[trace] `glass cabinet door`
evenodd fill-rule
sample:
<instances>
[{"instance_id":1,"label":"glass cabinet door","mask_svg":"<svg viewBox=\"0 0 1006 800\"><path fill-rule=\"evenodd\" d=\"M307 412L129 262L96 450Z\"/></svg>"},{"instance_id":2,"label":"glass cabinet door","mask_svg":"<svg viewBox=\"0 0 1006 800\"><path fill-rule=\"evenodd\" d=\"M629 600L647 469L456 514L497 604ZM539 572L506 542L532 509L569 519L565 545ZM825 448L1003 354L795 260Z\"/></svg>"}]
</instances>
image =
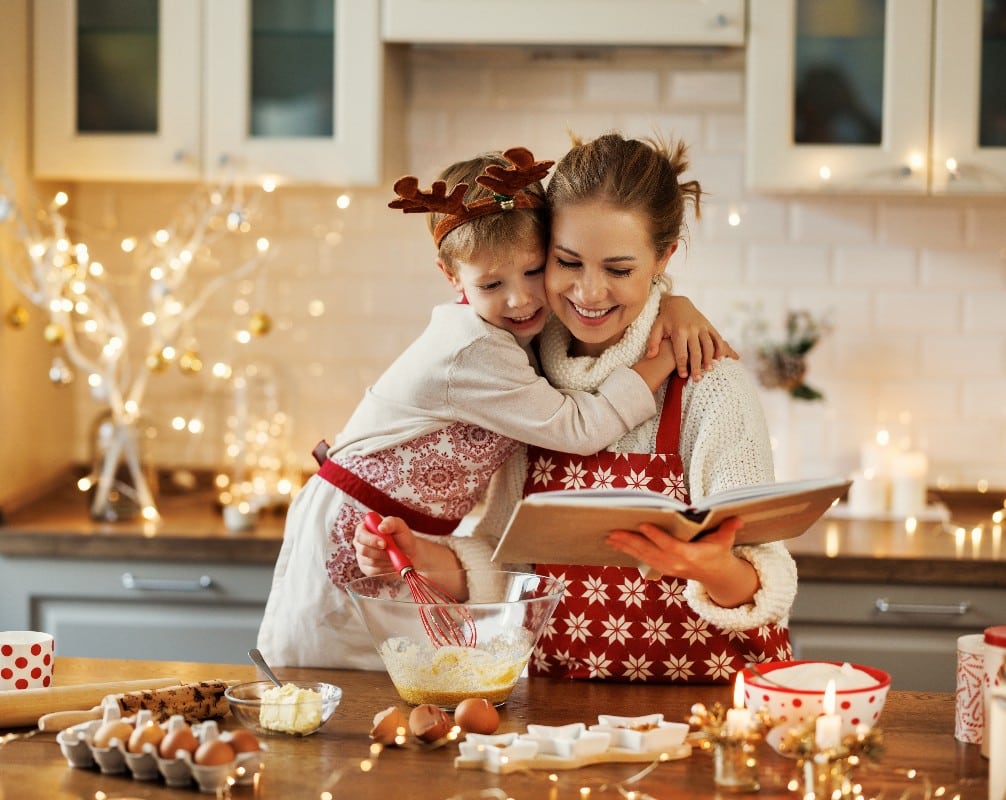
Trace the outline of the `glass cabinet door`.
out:
<instances>
[{"instance_id":1,"label":"glass cabinet door","mask_svg":"<svg viewBox=\"0 0 1006 800\"><path fill-rule=\"evenodd\" d=\"M205 167L208 175L224 177L233 170L248 176L328 183L376 184L380 178L380 117L383 89L377 0L213 0L205 5L207 47L205 81L207 115L205 123Z\"/></svg>"},{"instance_id":2,"label":"glass cabinet door","mask_svg":"<svg viewBox=\"0 0 1006 800\"><path fill-rule=\"evenodd\" d=\"M200 175L200 65L200 0L35 0L33 10L34 174L40 178L71 178L100 180L159 179L192 179Z\"/></svg>"},{"instance_id":3,"label":"glass cabinet door","mask_svg":"<svg viewBox=\"0 0 1006 800\"><path fill-rule=\"evenodd\" d=\"M931 5L924 0L750 0L747 64L748 185L765 191L926 192L927 186Z\"/></svg>"},{"instance_id":4,"label":"glass cabinet door","mask_svg":"<svg viewBox=\"0 0 1006 800\"><path fill-rule=\"evenodd\" d=\"M932 168L932 188L935 193L1006 193L1006 41L1006 0L937 0L934 75L934 122Z\"/></svg>"}]
</instances>

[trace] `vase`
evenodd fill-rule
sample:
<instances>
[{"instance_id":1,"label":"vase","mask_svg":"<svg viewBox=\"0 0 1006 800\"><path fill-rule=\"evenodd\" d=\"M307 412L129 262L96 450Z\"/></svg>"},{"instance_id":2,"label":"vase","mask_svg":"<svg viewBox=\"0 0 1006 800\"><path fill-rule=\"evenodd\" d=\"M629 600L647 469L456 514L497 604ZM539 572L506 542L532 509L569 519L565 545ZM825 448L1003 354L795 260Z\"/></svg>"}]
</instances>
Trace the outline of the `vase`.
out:
<instances>
[{"instance_id":1,"label":"vase","mask_svg":"<svg viewBox=\"0 0 1006 800\"><path fill-rule=\"evenodd\" d=\"M149 458L149 444L157 433L150 422L143 417L125 418L107 410L95 419L91 429L92 467L88 496L90 515L93 519L108 522L127 521L142 518L152 520L158 517L155 499L156 475Z\"/></svg>"}]
</instances>

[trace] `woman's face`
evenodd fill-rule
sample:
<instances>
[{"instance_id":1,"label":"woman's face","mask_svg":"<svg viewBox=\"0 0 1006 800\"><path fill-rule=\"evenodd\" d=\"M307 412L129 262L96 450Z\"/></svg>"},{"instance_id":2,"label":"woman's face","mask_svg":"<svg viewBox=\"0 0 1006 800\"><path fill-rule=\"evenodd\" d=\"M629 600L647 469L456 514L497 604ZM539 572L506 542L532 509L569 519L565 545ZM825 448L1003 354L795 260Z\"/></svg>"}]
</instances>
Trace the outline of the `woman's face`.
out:
<instances>
[{"instance_id":1,"label":"woman's face","mask_svg":"<svg viewBox=\"0 0 1006 800\"><path fill-rule=\"evenodd\" d=\"M654 277L663 273L673 249L659 257L654 250L646 218L641 214L621 208L605 200L588 200L553 211L551 242L546 270L546 289L552 310L570 331L574 339L574 355L598 355L621 338L626 329L638 316L646 303Z\"/></svg>"}]
</instances>

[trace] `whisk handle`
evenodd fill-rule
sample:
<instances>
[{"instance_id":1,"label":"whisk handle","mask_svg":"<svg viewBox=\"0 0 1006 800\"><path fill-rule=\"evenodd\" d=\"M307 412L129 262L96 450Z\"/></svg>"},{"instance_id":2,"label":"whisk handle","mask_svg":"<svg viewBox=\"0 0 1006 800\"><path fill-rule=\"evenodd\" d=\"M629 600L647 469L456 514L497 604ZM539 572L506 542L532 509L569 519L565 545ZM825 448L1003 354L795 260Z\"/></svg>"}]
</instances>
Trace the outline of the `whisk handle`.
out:
<instances>
[{"instance_id":1,"label":"whisk handle","mask_svg":"<svg viewBox=\"0 0 1006 800\"><path fill-rule=\"evenodd\" d=\"M367 530L384 539L386 550L394 568L404 576L409 571L414 569L412 562L401 549L390 535L385 534L379 530L378 526L384 517L373 511L368 511L364 517L364 524Z\"/></svg>"}]
</instances>

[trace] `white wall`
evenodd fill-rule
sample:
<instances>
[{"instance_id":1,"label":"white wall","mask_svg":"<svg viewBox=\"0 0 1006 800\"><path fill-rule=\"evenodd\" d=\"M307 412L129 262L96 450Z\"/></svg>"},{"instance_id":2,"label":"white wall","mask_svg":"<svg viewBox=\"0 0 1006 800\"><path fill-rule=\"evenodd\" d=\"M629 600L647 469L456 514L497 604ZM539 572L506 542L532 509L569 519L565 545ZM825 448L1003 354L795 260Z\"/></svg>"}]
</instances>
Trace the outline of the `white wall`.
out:
<instances>
[{"instance_id":1,"label":"white wall","mask_svg":"<svg viewBox=\"0 0 1006 800\"><path fill-rule=\"evenodd\" d=\"M401 139L408 170L429 181L443 163L481 151L523 143L541 157L558 157L568 145L567 129L588 137L615 127L633 135L674 134L691 143L693 174L710 194L702 220L692 225L690 245L671 260L676 285L728 332L737 327L737 303L761 303L770 321L780 322L786 309L832 310L836 330L812 353L808 378L828 399L819 406L800 406L787 422L805 474L849 470L857 464L859 444L880 425L898 422L930 456L933 477L954 485L985 479L1006 486L1006 200L776 198L749 194L743 189L744 136L743 65L741 54L644 50L551 52L479 49L444 52L431 47L407 53L406 129L388 133ZM258 228L277 248L266 277L245 296L274 315L278 330L246 347L246 357L269 360L286 375L284 386L297 426L296 450L304 459L318 437L334 437L366 386L421 328L431 305L452 295L432 263L432 246L420 216L407 217L387 209L393 174L381 190L351 191L353 203L346 211L335 207L336 190L281 189L268 199L268 214ZM228 406L226 388L170 375L155 379L148 409L164 426L158 449L162 463L213 463L220 460L219 426ZM164 225L186 193L183 188L89 185L72 188L73 212L94 227L140 233ZM233 357L231 295L223 295L199 320L198 336L206 359ZM196 413L209 419L208 434L199 440L167 430L169 417ZM83 397L78 404L79 423L89 421L96 408ZM775 395L768 395L773 426L782 426ZM325 313L313 317L308 303L323 299ZM728 225L727 214L740 211L741 225Z\"/></svg>"}]
</instances>

